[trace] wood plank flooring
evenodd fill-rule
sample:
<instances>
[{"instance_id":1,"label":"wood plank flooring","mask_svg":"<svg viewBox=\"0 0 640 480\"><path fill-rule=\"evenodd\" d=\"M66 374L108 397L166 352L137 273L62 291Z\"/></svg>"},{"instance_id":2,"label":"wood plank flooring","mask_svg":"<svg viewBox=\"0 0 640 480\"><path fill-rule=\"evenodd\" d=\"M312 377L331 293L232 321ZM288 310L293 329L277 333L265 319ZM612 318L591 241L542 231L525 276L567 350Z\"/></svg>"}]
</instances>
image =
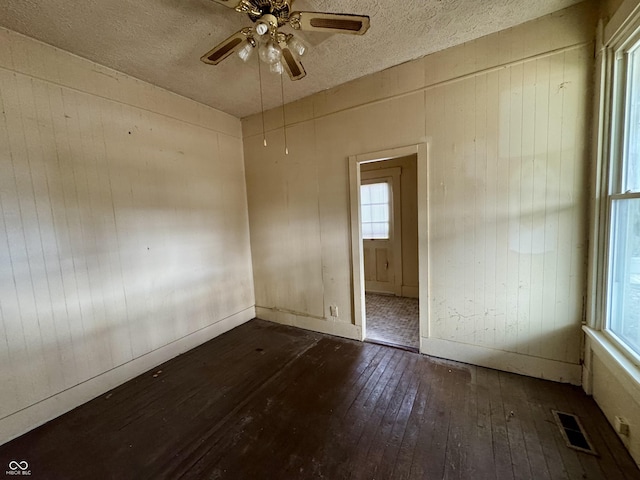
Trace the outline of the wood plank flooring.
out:
<instances>
[{"instance_id":1,"label":"wood plank flooring","mask_svg":"<svg viewBox=\"0 0 640 480\"><path fill-rule=\"evenodd\" d=\"M11 460L28 462L33 478L62 479L354 479L640 479L640 472L591 398L575 387L432 358L384 346L356 342L254 320L152 370L59 418L0 447L0 463L5 469ZM599 457L568 449L553 420L551 408L578 415L598 451Z\"/></svg>"}]
</instances>

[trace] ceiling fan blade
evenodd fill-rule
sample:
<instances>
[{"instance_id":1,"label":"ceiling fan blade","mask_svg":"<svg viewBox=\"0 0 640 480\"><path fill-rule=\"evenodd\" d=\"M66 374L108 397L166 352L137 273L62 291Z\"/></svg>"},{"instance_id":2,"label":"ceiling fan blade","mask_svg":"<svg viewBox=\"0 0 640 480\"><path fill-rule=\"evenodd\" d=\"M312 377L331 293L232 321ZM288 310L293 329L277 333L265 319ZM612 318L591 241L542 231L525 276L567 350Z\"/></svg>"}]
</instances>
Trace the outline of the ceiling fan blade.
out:
<instances>
[{"instance_id":1,"label":"ceiling fan blade","mask_svg":"<svg viewBox=\"0 0 640 480\"><path fill-rule=\"evenodd\" d=\"M208 64L216 65L239 49L247 37L242 30L226 39L207 53L201 57L201 61Z\"/></svg>"},{"instance_id":2,"label":"ceiling fan blade","mask_svg":"<svg viewBox=\"0 0 640 480\"><path fill-rule=\"evenodd\" d=\"M362 35L367 31L370 25L370 18L365 15L358 15L314 12L294 12L290 14L289 20L291 25L295 30L353 34Z\"/></svg>"},{"instance_id":3,"label":"ceiling fan blade","mask_svg":"<svg viewBox=\"0 0 640 480\"><path fill-rule=\"evenodd\" d=\"M289 75L292 81L298 80L303 78L306 76L306 72L303 66L294 53L286 44L281 44L282 56L282 60L281 62Z\"/></svg>"},{"instance_id":4,"label":"ceiling fan blade","mask_svg":"<svg viewBox=\"0 0 640 480\"><path fill-rule=\"evenodd\" d=\"M230 8L235 9L241 2L242 4L242 0L211 0L217 3L223 5Z\"/></svg>"}]
</instances>

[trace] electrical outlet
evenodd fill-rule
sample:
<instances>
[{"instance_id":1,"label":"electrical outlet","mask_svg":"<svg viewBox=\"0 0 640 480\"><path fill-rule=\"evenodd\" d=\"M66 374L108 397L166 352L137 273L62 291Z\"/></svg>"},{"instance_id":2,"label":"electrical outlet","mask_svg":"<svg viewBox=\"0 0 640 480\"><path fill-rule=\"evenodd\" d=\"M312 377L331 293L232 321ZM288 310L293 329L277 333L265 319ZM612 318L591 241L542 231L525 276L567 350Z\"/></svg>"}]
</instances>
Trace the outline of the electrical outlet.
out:
<instances>
[{"instance_id":1,"label":"electrical outlet","mask_svg":"<svg viewBox=\"0 0 640 480\"><path fill-rule=\"evenodd\" d=\"M330 305L330 315L337 318L339 316L338 311L338 307L335 305Z\"/></svg>"},{"instance_id":2,"label":"electrical outlet","mask_svg":"<svg viewBox=\"0 0 640 480\"><path fill-rule=\"evenodd\" d=\"M624 418L617 416L615 418L615 428L617 432L621 435L628 436L629 434L629 424Z\"/></svg>"}]
</instances>

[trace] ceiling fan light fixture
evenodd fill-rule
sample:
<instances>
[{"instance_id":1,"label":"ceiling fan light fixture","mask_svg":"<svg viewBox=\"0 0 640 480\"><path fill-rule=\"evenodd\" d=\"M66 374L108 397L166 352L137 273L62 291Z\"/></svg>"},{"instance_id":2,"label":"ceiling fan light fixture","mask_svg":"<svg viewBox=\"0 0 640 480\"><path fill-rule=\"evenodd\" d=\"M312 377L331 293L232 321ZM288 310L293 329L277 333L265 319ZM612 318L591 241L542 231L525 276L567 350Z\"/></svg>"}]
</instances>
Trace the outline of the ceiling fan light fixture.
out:
<instances>
[{"instance_id":1,"label":"ceiling fan light fixture","mask_svg":"<svg viewBox=\"0 0 640 480\"><path fill-rule=\"evenodd\" d=\"M238 51L237 54L240 59L244 62L247 62L251 57L254 51L255 47L248 39Z\"/></svg>"},{"instance_id":2,"label":"ceiling fan light fixture","mask_svg":"<svg viewBox=\"0 0 640 480\"><path fill-rule=\"evenodd\" d=\"M216 65L235 52L245 62L249 60L254 49L258 50L259 64L264 63L270 66L270 71L282 74L285 70L292 82L306 77L306 72L300 60L309 48L304 42L304 38L287 32L286 28L304 32L321 32L362 35L370 28L370 16L327 12L290 11L295 0L212 0L217 3L248 15L253 25L242 29L225 40L201 57L201 61L207 64Z\"/></svg>"},{"instance_id":3,"label":"ceiling fan light fixture","mask_svg":"<svg viewBox=\"0 0 640 480\"><path fill-rule=\"evenodd\" d=\"M306 45L299 39L295 35L291 35L287 42L287 45L291 51L295 53L299 57L303 56L307 49Z\"/></svg>"},{"instance_id":4,"label":"ceiling fan light fixture","mask_svg":"<svg viewBox=\"0 0 640 480\"><path fill-rule=\"evenodd\" d=\"M269 65L270 71L272 73L278 74L280 75L284 72L284 68L281 62L277 62Z\"/></svg>"},{"instance_id":5,"label":"ceiling fan light fixture","mask_svg":"<svg viewBox=\"0 0 640 480\"><path fill-rule=\"evenodd\" d=\"M278 26L278 19L274 15L270 14L263 14L260 18L256 23L255 30L258 35L262 36L273 30L274 32Z\"/></svg>"},{"instance_id":6,"label":"ceiling fan light fixture","mask_svg":"<svg viewBox=\"0 0 640 480\"><path fill-rule=\"evenodd\" d=\"M263 43L258 47L260 60L269 65L279 63L282 57L282 50L271 40Z\"/></svg>"},{"instance_id":7,"label":"ceiling fan light fixture","mask_svg":"<svg viewBox=\"0 0 640 480\"><path fill-rule=\"evenodd\" d=\"M256 33L260 36L265 35L269 30L269 28L267 24L266 23L258 22L255 28Z\"/></svg>"}]
</instances>

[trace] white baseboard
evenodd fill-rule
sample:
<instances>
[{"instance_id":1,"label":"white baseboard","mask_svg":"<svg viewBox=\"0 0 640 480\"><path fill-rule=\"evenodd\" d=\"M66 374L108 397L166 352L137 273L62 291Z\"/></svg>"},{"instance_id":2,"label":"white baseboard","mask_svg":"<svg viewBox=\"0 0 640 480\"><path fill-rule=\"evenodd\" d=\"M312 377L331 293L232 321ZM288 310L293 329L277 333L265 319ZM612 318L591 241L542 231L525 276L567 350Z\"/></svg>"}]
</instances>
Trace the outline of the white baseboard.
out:
<instances>
[{"instance_id":1,"label":"white baseboard","mask_svg":"<svg viewBox=\"0 0 640 480\"><path fill-rule=\"evenodd\" d=\"M337 336L350 339L361 340L361 328L348 322L335 321L330 318L324 319L316 317L312 317L299 313L294 313L272 308L256 306L256 315L258 318L282 324Z\"/></svg>"},{"instance_id":2,"label":"white baseboard","mask_svg":"<svg viewBox=\"0 0 640 480\"><path fill-rule=\"evenodd\" d=\"M440 339L422 337L420 351L424 354L456 361L523 375L577 385L581 385L582 370L581 365L575 364L499 350Z\"/></svg>"},{"instance_id":3,"label":"white baseboard","mask_svg":"<svg viewBox=\"0 0 640 480\"><path fill-rule=\"evenodd\" d=\"M226 332L256 317L254 306L220 320L219 321L119 366L12 414L0 420L0 445L9 441L83 404L121 384L153 368Z\"/></svg>"}]
</instances>

